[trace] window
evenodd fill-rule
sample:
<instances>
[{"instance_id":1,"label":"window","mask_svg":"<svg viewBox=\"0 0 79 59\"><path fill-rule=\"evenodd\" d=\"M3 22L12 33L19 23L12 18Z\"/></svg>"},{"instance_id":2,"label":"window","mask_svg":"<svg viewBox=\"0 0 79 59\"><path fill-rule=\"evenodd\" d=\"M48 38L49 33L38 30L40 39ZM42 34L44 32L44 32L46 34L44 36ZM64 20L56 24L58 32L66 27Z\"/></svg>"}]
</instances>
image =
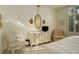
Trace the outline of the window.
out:
<instances>
[{"instance_id":1,"label":"window","mask_svg":"<svg viewBox=\"0 0 79 59\"><path fill-rule=\"evenodd\" d=\"M70 8L69 11L69 31L72 32L79 32L79 7L74 7L76 8Z\"/></svg>"}]
</instances>

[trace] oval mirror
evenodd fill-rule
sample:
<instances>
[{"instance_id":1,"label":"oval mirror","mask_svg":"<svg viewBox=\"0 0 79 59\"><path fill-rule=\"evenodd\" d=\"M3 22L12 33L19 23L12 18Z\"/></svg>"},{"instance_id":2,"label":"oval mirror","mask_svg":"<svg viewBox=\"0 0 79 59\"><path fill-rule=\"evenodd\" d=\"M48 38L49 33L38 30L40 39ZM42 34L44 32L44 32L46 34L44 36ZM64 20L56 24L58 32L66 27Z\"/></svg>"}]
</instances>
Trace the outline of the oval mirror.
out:
<instances>
[{"instance_id":1,"label":"oval mirror","mask_svg":"<svg viewBox=\"0 0 79 59\"><path fill-rule=\"evenodd\" d=\"M36 15L34 20L35 26L38 30L41 26L41 19L40 15Z\"/></svg>"}]
</instances>

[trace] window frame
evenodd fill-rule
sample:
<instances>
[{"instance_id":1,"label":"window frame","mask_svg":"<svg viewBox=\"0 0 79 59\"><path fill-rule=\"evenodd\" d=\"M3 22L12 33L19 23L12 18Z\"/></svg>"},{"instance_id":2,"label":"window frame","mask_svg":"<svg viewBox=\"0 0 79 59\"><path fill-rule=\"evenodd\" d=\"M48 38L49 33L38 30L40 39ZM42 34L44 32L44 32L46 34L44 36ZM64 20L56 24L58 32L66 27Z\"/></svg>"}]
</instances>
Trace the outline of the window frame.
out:
<instances>
[{"instance_id":1,"label":"window frame","mask_svg":"<svg viewBox=\"0 0 79 59\"><path fill-rule=\"evenodd\" d=\"M78 24L75 23L75 22L77 20L76 17L77 17L77 15L79 15L79 11L78 11L79 9L78 10L76 9L78 7L79 8L79 6L76 6L77 7L71 8L70 8L68 13L69 13L69 16L68 17L69 17L69 32L79 32L79 30L78 31L76 30L76 26L79 26L79 20L78 20ZM70 25L70 17L72 17L73 16L73 20L74 22L73 22L74 26L73 26L73 31L72 31L72 29L70 28L71 25ZM77 13L78 12L78 13ZM70 29L71 29L71 30Z\"/></svg>"}]
</instances>

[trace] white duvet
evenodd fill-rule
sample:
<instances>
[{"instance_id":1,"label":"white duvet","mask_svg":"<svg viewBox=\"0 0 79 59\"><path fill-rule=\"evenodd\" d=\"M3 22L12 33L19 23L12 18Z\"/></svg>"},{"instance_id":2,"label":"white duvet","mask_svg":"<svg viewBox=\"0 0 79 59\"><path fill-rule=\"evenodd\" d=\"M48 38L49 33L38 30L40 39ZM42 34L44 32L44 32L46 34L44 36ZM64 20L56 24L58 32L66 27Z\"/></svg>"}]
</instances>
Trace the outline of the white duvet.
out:
<instances>
[{"instance_id":1,"label":"white duvet","mask_svg":"<svg viewBox=\"0 0 79 59\"><path fill-rule=\"evenodd\" d=\"M79 36L70 36L72 37L68 37L58 41L47 44L41 45L36 47L32 47L32 50L27 51L24 53L31 53L35 54L33 53L40 54L78 54L79 52Z\"/></svg>"}]
</instances>

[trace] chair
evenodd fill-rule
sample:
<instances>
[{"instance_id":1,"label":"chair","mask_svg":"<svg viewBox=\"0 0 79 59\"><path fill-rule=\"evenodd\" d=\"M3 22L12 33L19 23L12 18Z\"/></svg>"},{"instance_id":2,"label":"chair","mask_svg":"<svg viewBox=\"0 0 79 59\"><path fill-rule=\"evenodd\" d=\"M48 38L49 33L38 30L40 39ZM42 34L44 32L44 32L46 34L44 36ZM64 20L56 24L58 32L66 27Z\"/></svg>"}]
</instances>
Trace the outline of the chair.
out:
<instances>
[{"instance_id":1,"label":"chair","mask_svg":"<svg viewBox=\"0 0 79 59\"><path fill-rule=\"evenodd\" d=\"M16 49L20 49L24 47L24 42L17 40L18 39L16 35L16 32L10 32L8 35L8 39L9 37L8 42L8 48L7 49L12 51L12 54L14 54L14 52Z\"/></svg>"},{"instance_id":2,"label":"chair","mask_svg":"<svg viewBox=\"0 0 79 59\"><path fill-rule=\"evenodd\" d=\"M56 41L64 38L65 37L64 32L65 31L58 30L54 30L52 33L52 37L53 41Z\"/></svg>"}]
</instances>

